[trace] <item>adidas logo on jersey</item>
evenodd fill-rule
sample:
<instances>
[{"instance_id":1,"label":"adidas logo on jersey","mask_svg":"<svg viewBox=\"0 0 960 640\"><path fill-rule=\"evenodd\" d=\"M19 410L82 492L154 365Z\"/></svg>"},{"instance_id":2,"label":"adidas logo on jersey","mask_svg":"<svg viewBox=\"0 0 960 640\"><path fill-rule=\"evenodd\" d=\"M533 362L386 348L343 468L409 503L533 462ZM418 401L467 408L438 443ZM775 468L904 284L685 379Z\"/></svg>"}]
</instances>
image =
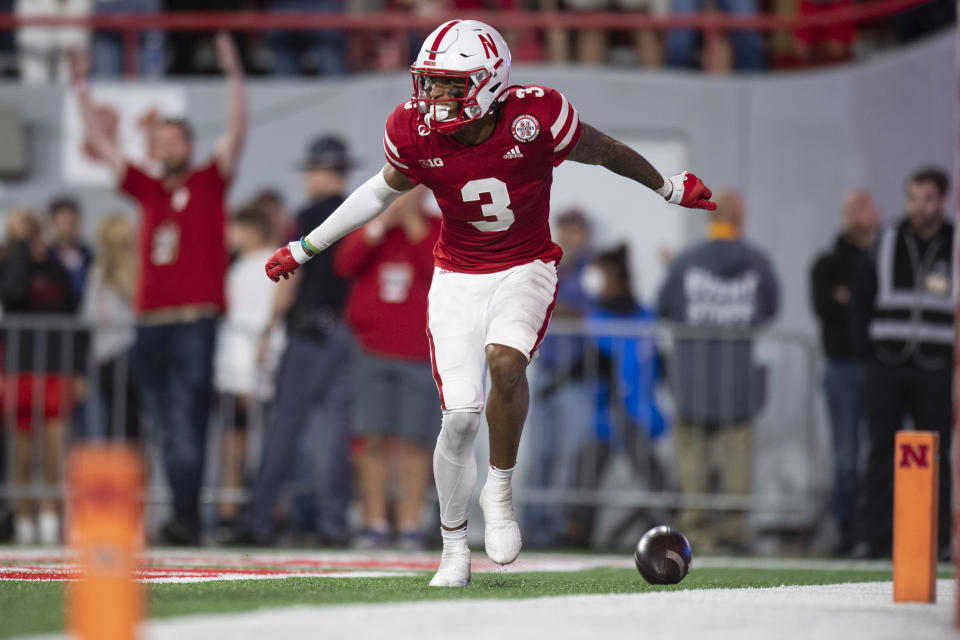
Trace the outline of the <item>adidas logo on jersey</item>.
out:
<instances>
[{"instance_id":1,"label":"adidas logo on jersey","mask_svg":"<svg viewBox=\"0 0 960 640\"><path fill-rule=\"evenodd\" d=\"M516 145L503 155L503 159L516 159L524 157L520 150L518 145Z\"/></svg>"}]
</instances>

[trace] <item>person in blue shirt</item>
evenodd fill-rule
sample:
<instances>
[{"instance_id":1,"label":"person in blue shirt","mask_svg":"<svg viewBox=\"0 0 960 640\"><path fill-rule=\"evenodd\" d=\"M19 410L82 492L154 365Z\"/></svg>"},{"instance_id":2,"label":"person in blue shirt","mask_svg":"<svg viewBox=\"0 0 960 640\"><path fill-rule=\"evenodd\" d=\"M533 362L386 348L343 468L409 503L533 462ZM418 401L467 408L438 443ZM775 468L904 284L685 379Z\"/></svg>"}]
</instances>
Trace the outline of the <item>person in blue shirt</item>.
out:
<instances>
[{"instance_id":1,"label":"person in blue shirt","mask_svg":"<svg viewBox=\"0 0 960 640\"><path fill-rule=\"evenodd\" d=\"M532 395L539 400L533 403L526 429L535 454L534 464L527 465L526 486L538 488L555 488L570 485L570 469L563 462L572 456L571 443L580 425L589 421L590 392L581 381L564 380L562 376L568 371L573 363L582 359L585 341L579 331L572 333L566 330L569 324L583 321L594 305L594 297L583 288L583 272L593 264L594 254L591 244L591 228L589 219L581 209L574 207L561 212L553 221L553 239L563 249L563 258L558 267L559 279L556 301L549 330L538 350L532 377ZM532 547L551 546L562 529L562 510L553 505L530 504L524 507L524 518L529 532L526 544ZM541 393L541 389L551 389L551 393Z\"/></svg>"},{"instance_id":2,"label":"person in blue shirt","mask_svg":"<svg viewBox=\"0 0 960 640\"><path fill-rule=\"evenodd\" d=\"M589 384L593 417L592 428L579 444L573 458L573 487L579 490L595 490L601 485L614 453L623 451L628 456L635 479L645 479L652 490L666 488L668 475L653 450L653 442L667 432L668 423L656 403L655 392L660 373L653 312L640 304L633 295L627 247L623 245L599 254L584 274L586 289L596 292L596 301L585 318L587 339L582 356L561 379L584 380ZM596 517L596 506L580 505L570 510L560 542L566 546L588 546ZM631 514L614 530L624 530L638 518L660 522L664 515L654 517L642 510Z\"/></svg>"}]
</instances>

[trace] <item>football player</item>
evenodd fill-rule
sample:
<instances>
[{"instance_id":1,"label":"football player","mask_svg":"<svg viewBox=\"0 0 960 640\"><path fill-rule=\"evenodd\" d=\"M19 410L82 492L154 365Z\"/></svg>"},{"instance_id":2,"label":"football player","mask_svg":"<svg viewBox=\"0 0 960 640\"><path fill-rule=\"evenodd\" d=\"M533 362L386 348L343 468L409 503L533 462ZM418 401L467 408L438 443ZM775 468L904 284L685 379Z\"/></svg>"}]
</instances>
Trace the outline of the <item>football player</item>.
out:
<instances>
[{"instance_id":1,"label":"football player","mask_svg":"<svg viewBox=\"0 0 960 640\"><path fill-rule=\"evenodd\" d=\"M543 337L554 304L561 249L551 241L548 217L553 168L565 160L601 165L658 193L669 202L690 208L715 209L710 190L695 176L687 172L665 179L643 156L580 120L576 110L561 93L544 86L510 86L511 55L502 36L487 24L471 20L450 20L428 35L412 68L413 96L389 114L383 141L387 164L349 197L325 222L306 236L276 251L266 265L267 276L277 281L346 234L377 216L398 196L421 182L432 190L442 211L442 232L434 251L435 269L428 300L427 336L444 416L434 454L434 472L440 507L443 543L441 563L431 586L466 586L470 579L470 551L467 545L467 509L477 478L474 442L484 405L489 428L491 465L479 499L485 521L485 550L492 561L505 565L517 559L522 540L512 504L511 478L530 398L525 370ZM489 368L492 389L486 394L485 379Z\"/></svg>"}]
</instances>

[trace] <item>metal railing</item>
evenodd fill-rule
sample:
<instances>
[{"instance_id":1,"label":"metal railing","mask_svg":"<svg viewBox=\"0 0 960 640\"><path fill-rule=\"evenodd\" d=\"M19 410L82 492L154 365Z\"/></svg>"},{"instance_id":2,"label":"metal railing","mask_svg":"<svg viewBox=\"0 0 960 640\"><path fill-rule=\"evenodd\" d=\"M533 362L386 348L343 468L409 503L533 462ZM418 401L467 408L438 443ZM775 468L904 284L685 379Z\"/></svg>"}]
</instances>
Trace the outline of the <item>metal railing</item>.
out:
<instances>
[{"instance_id":1,"label":"metal railing","mask_svg":"<svg viewBox=\"0 0 960 640\"><path fill-rule=\"evenodd\" d=\"M597 509L621 515L621 526L609 525L606 535L595 534L609 545L631 521L674 522L693 511L713 513L719 520L726 514L746 514L753 528L811 529L827 503L817 465L816 418L816 374L819 356L809 338L799 333L780 331L724 331L638 321L553 321L543 349L545 358L535 359L530 370L532 405L526 428L521 480L516 485L514 497L542 527L569 527L575 518L598 518ZM710 468L708 486L690 487L685 459L724 445L717 441L718 434L741 431L747 452L746 485L732 492L721 483L737 470L711 460L697 461ZM686 435L679 439L682 424Z\"/></svg>"},{"instance_id":2,"label":"metal railing","mask_svg":"<svg viewBox=\"0 0 960 640\"><path fill-rule=\"evenodd\" d=\"M154 428L140 414L131 398L136 398L136 386L131 373L131 352L127 349L106 363L95 358L95 346L99 334L133 332L132 326L91 324L71 315L37 314L7 314L0 318L0 411L6 443L5 475L0 477L0 499L20 500L61 499L64 488L58 483L45 482L39 469L51 443L43 434L52 425L61 427L60 446L64 449L77 442L127 441L146 450L153 447L150 430ZM236 398L228 394L215 394L210 424L210 438L216 440L238 414ZM10 481L17 462L13 459L17 432L30 434L31 478L28 484L15 485ZM201 501L208 504L246 502L246 491L209 485L201 490ZM155 482L148 487L146 501L157 504L169 502L170 494L163 482ZM265 404L255 401L246 411L254 428L261 428L266 410ZM152 480L162 479L154 472Z\"/></svg>"},{"instance_id":3,"label":"metal railing","mask_svg":"<svg viewBox=\"0 0 960 640\"><path fill-rule=\"evenodd\" d=\"M824 497L815 477L815 379L819 358L810 340L801 334L781 331L707 331L635 320L555 321L530 371L531 407L521 451L521 473L515 478L515 496L524 518L534 522L549 511L556 531L569 519L591 520L606 510L624 515L624 521L670 522L690 511L748 513L755 523L807 527L823 509ZM148 450L150 440L136 415L130 421L128 354L120 354L110 379L93 356L97 332L130 331L130 327L91 326L69 316L6 316L0 319L2 413L7 441L6 474L0 478L0 498L11 500L60 499L63 488L44 465L51 442L47 436L51 422L63 425L57 446L88 439L133 440ZM750 485L746 492L685 489L680 472L682 456L692 454L677 447L676 424L686 423L695 445L724 429L750 424ZM209 436L207 481L200 494L203 504L244 503L248 497L245 489L220 485L224 436L239 408L229 400L214 405ZM13 484L13 442L29 432L31 481ZM161 473L153 470L146 500L152 503L166 503L170 497ZM257 401L250 408L251 430L261 429L267 407ZM248 460L259 459L257 438L251 439ZM24 379L33 381L28 391L21 388Z\"/></svg>"}]
</instances>

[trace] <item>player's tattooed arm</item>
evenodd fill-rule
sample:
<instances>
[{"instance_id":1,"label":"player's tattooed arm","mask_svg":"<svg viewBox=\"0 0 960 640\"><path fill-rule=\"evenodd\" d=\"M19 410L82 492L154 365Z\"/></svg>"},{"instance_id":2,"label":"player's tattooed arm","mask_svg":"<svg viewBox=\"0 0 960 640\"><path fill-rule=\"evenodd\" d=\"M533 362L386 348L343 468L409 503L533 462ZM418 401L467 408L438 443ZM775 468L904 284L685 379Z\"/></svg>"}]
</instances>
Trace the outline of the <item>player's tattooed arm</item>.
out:
<instances>
[{"instance_id":1,"label":"player's tattooed arm","mask_svg":"<svg viewBox=\"0 0 960 640\"><path fill-rule=\"evenodd\" d=\"M578 143L567 159L580 163L600 165L613 172L636 181L655 191L664 186L664 178L644 157L626 145L581 121L581 133Z\"/></svg>"}]
</instances>

